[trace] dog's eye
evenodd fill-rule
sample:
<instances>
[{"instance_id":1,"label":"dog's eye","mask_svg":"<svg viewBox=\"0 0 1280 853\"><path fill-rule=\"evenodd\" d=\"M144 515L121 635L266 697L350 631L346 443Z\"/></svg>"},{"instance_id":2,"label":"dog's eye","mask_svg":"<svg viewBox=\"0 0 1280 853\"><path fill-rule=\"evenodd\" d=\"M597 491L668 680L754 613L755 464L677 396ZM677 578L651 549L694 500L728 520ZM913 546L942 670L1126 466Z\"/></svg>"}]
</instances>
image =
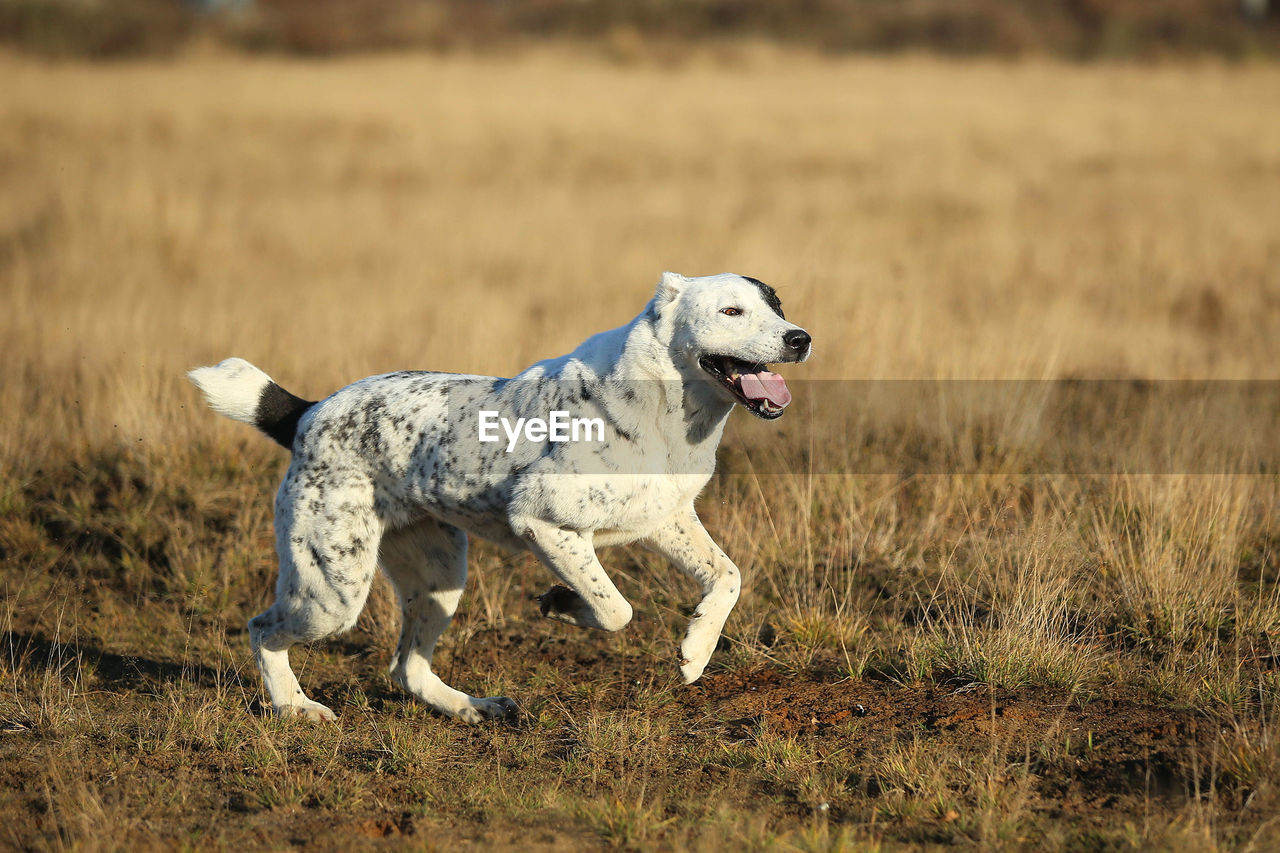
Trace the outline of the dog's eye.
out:
<instances>
[{"instance_id":1,"label":"dog's eye","mask_svg":"<svg viewBox=\"0 0 1280 853\"><path fill-rule=\"evenodd\" d=\"M728 316L738 316L742 314L741 308L733 307L725 307L719 312Z\"/></svg>"}]
</instances>

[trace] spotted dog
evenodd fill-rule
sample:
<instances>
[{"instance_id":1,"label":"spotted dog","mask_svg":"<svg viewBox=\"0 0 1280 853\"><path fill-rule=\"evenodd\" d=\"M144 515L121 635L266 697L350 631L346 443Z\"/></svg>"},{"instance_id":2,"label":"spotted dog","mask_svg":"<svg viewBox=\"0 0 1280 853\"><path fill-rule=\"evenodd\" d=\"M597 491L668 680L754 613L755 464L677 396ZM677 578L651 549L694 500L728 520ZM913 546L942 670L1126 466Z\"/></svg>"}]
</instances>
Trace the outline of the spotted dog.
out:
<instances>
[{"instance_id":1,"label":"spotted dog","mask_svg":"<svg viewBox=\"0 0 1280 853\"><path fill-rule=\"evenodd\" d=\"M739 594L740 572L707 533L695 513L694 500L710 478L727 416L737 404L763 419L779 418L792 397L783 378L767 369L768 363L805 361L811 352L810 334L785 319L776 291L756 279L730 274L696 278L666 272L646 308L627 325L590 337L569 355L536 363L512 379L406 371L365 378L316 403L294 396L244 359L232 358L188 373L216 412L257 427L293 453L275 502L276 545L280 564L274 604L249 622L252 648L276 714L332 721L333 711L305 695L288 662L288 648L351 629L364 605L378 564L396 587L404 618L390 673L403 688L438 712L470 722L507 716L516 706L506 697L476 698L450 687L431 669L432 650L454 614L465 584L468 532L512 549L532 551L560 581L539 598L542 615L573 625L618 631L632 619L632 607L610 580L596 555L596 547L638 542L676 564L699 582L703 593L682 641L679 667L686 683L700 678ZM477 426L483 412L533 419L557 410L604 421L604 435L600 441L480 441Z\"/></svg>"}]
</instances>

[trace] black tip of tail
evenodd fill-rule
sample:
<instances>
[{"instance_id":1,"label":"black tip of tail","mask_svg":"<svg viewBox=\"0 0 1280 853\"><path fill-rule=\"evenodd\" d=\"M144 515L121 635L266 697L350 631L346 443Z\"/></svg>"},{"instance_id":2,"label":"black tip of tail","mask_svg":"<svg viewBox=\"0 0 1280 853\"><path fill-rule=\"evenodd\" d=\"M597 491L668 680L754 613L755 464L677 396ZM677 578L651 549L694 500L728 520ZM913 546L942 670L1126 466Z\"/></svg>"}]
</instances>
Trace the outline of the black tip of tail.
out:
<instances>
[{"instance_id":1,"label":"black tip of tail","mask_svg":"<svg viewBox=\"0 0 1280 853\"><path fill-rule=\"evenodd\" d=\"M275 441L287 449L291 449L300 418L316 402L303 400L273 382L262 389L255 413L255 426Z\"/></svg>"}]
</instances>

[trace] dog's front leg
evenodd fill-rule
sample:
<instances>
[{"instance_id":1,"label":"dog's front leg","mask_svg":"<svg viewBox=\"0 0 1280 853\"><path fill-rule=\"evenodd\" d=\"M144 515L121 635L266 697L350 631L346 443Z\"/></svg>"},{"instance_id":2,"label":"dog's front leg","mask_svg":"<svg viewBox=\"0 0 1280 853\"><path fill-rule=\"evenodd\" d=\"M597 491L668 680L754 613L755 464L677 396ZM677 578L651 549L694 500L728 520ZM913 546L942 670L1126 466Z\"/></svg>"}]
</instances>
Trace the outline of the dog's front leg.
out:
<instances>
[{"instance_id":1,"label":"dog's front leg","mask_svg":"<svg viewBox=\"0 0 1280 853\"><path fill-rule=\"evenodd\" d=\"M530 548L567 587L554 587L540 598L542 615L577 626L598 628L609 631L620 631L632 619L632 608L606 574L595 553L594 546L588 534L562 528L535 518L522 518L513 522L513 527L528 544Z\"/></svg>"},{"instance_id":2,"label":"dog's front leg","mask_svg":"<svg viewBox=\"0 0 1280 853\"><path fill-rule=\"evenodd\" d=\"M696 579L702 588L703 596L688 626L681 648L680 668L686 683L691 683L701 676L717 644L724 625L740 594L741 580L739 570L730 559L715 543L702 525L693 509L690 507L674 516L642 542L646 547L663 556Z\"/></svg>"}]
</instances>

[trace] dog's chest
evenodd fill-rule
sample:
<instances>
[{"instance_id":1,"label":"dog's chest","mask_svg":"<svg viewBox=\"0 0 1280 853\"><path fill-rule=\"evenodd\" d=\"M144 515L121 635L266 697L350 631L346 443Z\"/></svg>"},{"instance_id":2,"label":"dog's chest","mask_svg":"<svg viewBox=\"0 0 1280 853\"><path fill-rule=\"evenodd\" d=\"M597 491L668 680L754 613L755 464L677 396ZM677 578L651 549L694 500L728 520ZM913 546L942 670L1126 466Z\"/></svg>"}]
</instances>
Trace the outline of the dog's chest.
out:
<instances>
[{"instance_id":1,"label":"dog's chest","mask_svg":"<svg viewBox=\"0 0 1280 853\"><path fill-rule=\"evenodd\" d=\"M573 476L557 475L541 478L522 494L515 509L521 513L528 511L571 529L585 531L610 531L623 541L644 536L681 509L691 505L708 478L705 474L652 475L629 474L612 476Z\"/></svg>"}]
</instances>

